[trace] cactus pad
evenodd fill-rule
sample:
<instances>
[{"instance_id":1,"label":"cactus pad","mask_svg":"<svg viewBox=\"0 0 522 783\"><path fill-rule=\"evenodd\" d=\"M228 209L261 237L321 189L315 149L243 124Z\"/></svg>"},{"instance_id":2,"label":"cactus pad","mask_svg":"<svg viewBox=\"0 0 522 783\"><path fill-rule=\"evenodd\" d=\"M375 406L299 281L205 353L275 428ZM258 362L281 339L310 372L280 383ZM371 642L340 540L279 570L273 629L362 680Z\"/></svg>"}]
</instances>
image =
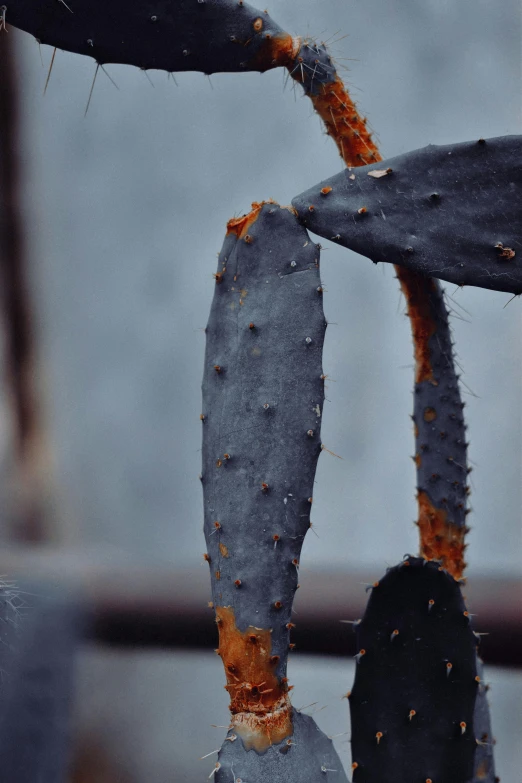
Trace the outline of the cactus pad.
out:
<instances>
[{"instance_id":1,"label":"cactus pad","mask_svg":"<svg viewBox=\"0 0 522 783\"><path fill-rule=\"evenodd\" d=\"M378 262L387 262L459 285L471 285L518 294L522 291L522 136L507 136L492 139L441 146L432 145L383 162L365 166L354 171L346 170L298 196L293 202L301 222L313 232L347 247Z\"/></svg>"},{"instance_id":2,"label":"cactus pad","mask_svg":"<svg viewBox=\"0 0 522 783\"><path fill-rule=\"evenodd\" d=\"M98 63L122 63L135 65L143 69L160 69L168 71L201 71L208 74L222 71L267 70L286 61L293 48L293 40L266 14L239 0L148 0L144 2L130 3L117 0L44 0L34 4L33 0L12 0L7 5L6 22L34 35L42 43L95 58Z\"/></svg>"},{"instance_id":3,"label":"cactus pad","mask_svg":"<svg viewBox=\"0 0 522 783\"><path fill-rule=\"evenodd\" d=\"M476 642L458 583L435 563L408 556L401 564L388 570L385 576L374 585L364 617L356 627L358 655L354 687L349 698L352 723L352 751L355 783L426 783L468 783L472 778L476 744L473 723L474 708L478 687L476 664Z\"/></svg>"},{"instance_id":4,"label":"cactus pad","mask_svg":"<svg viewBox=\"0 0 522 783\"><path fill-rule=\"evenodd\" d=\"M215 294L208 324L203 393L203 454L204 526L219 640L218 652L223 660L231 702L233 742L225 741L223 752L240 778L247 751L257 751L253 755L278 752L268 764L272 781L285 780L290 768L279 751L295 751L289 742L297 729L309 731L309 721L301 716L297 725L289 700L286 670L292 624L292 602L298 583L299 556L309 526L316 464L321 450L320 428L324 396L322 349L326 325L319 269L319 250L296 219L292 210L271 202L255 204L250 214L230 221L215 277ZM310 754L312 745L300 749L320 775L321 760ZM342 770L338 759L334 767Z\"/></svg>"}]
</instances>

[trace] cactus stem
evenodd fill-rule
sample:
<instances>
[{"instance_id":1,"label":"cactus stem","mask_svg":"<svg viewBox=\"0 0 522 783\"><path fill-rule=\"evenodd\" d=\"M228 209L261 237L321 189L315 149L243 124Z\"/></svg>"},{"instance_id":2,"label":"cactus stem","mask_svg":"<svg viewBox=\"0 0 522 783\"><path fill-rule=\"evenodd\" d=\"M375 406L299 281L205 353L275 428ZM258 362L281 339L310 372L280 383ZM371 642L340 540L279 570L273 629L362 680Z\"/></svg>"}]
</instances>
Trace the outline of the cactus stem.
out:
<instances>
[{"instance_id":1,"label":"cactus stem","mask_svg":"<svg viewBox=\"0 0 522 783\"><path fill-rule=\"evenodd\" d=\"M441 560L456 580L461 578L465 567L464 554L464 545L465 529L457 527L450 522L446 511L435 507L426 492L422 490L418 492L419 518L418 524L421 538L423 556L427 559Z\"/></svg>"}]
</instances>

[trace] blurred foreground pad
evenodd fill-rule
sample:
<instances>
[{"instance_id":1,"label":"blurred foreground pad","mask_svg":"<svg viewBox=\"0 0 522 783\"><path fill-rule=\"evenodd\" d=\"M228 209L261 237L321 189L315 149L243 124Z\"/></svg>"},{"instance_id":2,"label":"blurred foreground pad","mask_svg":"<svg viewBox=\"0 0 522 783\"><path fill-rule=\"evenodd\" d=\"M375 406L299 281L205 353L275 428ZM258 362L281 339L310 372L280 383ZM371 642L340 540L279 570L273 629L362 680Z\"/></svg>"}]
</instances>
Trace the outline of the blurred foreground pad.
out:
<instances>
[{"instance_id":1,"label":"blurred foreground pad","mask_svg":"<svg viewBox=\"0 0 522 783\"><path fill-rule=\"evenodd\" d=\"M20 602L10 645L2 659L3 667L0 706L0 780L4 783L65 783L68 779L71 698L73 691L73 668L77 645L84 630L84 612L77 602L40 583L26 592L19 591Z\"/></svg>"},{"instance_id":2,"label":"blurred foreground pad","mask_svg":"<svg viewBox=\"0 0 522 783\"><path fill-rule=\"evenodd\" d=\"M352 170L347 169L298 196L293 202L302 223L314 233L343 245L377 262L387 262L459 285L470 285L517 294L522 293L522 136L507 136L443 146L432 145L391 159Z\"/></svg>"}]
</instances>

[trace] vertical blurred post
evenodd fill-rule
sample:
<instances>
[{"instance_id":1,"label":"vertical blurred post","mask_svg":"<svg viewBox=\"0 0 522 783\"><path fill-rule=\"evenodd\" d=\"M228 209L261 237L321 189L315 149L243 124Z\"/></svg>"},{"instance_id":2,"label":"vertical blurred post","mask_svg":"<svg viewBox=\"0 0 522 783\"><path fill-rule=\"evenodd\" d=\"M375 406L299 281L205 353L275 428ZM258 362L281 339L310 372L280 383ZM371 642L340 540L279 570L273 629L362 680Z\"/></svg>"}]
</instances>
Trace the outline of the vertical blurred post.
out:
<instances>
[{"instance_id":1,"label":"vertical blurred post","mask_svg":"<svg viewBox=\"0 0 522 783\"><path fill-rule=\"evenodd\" d=\"M7 497L3 507L8 509L2 521L2 537L21 542L41 542L48 537L44 515L42 458L45 453L37 391L33 308L30 293L28 264L25 250L19 152L20 138L20 110L18 98L15 41L16 33L9 29L0 31L0 314L2 334L2 369L6 414L5 418L10 420L10 427L4 427L4 432L11 430L9 462L2 470L9 475L3 478Z\"/></svg>"}]
</instances>

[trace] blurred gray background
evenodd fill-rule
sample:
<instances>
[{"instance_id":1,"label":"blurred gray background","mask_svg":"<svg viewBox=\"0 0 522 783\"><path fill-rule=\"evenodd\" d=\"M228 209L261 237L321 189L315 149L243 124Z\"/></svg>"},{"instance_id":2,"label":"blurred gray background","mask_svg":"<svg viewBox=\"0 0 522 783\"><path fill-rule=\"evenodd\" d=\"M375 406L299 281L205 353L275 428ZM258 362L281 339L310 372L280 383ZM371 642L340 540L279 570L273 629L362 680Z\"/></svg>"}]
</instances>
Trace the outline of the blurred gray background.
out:
<instances>
[{"instance_id":1,"label":"blurred gray background","mask_svg":"<svg viewBox=\"0 0 522 783\"><path fill-rule=\"evenodd\" d=\"M272 197L282 203L343 167L335 148L299 87L285 86L283 73L217 75L148 73L127 66L107 66L118 90L100 69L87 116L83 117L95 68L94 61L58 51L45 98L43 92L52 50L11 29L18 45L24 115L24 192L34 295L38 314L39 357L53 461L59 544L98 557L195 568L204 581L200 467L200 390L206 323L214 286L212 275L228 219L249 210L251 201ZM409 326L393 272L321 239L327 331L323 368L329 377L321 440L342 459L321 455L312 518L319 537L308 536L301 561L325 569L369 564L377 577L407 551L416 551L413 446L411 421L413 362ZM268 11L289 32L329 41L344 78L377 135L385 158L422 146L521 132L521 10L518 0L271 0ZM207 724L228 722L219 662L205 655L86 653L82 661L78 729L88 733L95 751L117 754L121 775L91 780L158 783L204 780L215 761L196 759L220 745L224 729L209 729ZM473 473L469 573L521 572L521 300L508 301L510 295L448 286L459 360L462 366ZM295 656L296 706L322 698L336 704L327 731L337 734L348 730L346 703L338 697L350 687L351 671L343 662L302 657ZM522 727L514 696L522 684L514 673L496 672L495 710L499 773L507 781L516 781L516 735ZM112 729L101 737L99 727L103 715Z\"/></svg>"}]
</instances>

